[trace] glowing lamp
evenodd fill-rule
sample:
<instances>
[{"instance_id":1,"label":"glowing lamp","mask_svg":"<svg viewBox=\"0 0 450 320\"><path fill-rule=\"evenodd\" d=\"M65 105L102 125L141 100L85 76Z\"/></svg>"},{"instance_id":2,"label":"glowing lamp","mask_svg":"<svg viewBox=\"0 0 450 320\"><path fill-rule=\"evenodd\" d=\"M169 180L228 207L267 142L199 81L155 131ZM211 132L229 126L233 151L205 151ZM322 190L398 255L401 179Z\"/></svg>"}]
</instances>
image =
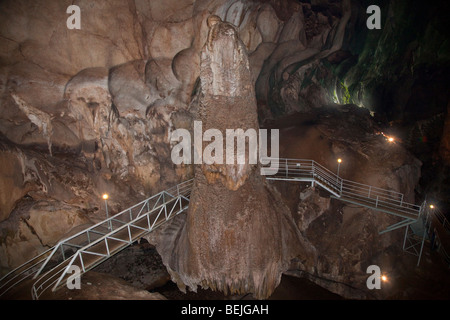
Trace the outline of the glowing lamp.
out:
<instances>
[{"instance_id":1,"label":"glowing lamp","mask_svg":"<svg viewBox=\"0 0 450 320\"><path fill-rule=\"evenodd\" d=\"M381 278L382 281L385 282L387 281L387 277L384 275L382 275Z\"/></svg>"},{"instance_id":2,"label":"glowing lamp","mask_svg":"<svg viewBox=\"0 0 450 320\"><path fill-rule=\"evenodd\" d=\"M394 143L394 138L392 137L388 137L388 141L392 143L393 141Z\"/></svg>"},{"instance_id":3,"label":"glowing lamp","mask_svg":"<svg viewBox=\"0 0 450 320\"><path fill-rule=\"evenodd\" d=\"M434 209L435 208L433 204L432 203L429 207L430 209Z\"/></svg>"},{"instance_id":4,"label":"glowing lamp","mask_svg":"<svg viewBox=\"0 0 450 320\"><path fill-rule=\"evenodd\" d=\"M107 201L109 197L106 193L102 195L103 200L104 198L105 203L105 207L106 217L108 220L108 229L111 230L112 230L112 224L110 218L109 220L108 205Z\"/></svg>"},{"instance_id":5,"label":"glowing lamp","mask_svg":"<svg viewBox=\"0 0 450 320\"><path fill-rule=\"evenodd\" d=\"M340 167L342 160L341 158L338 158L337 161L338 162L337 175L339 178L339 173Z\"/></svg>"}]
</instances>

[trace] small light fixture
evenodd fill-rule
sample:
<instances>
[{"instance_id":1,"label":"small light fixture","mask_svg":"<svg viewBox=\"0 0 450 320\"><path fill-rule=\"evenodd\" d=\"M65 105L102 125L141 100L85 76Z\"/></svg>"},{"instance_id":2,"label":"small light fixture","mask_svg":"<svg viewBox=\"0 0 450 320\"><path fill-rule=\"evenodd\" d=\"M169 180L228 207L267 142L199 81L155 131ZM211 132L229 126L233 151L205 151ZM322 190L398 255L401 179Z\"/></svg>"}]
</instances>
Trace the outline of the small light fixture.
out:
<instances>
[{"instance_id":1,"label":"small light fixture","mask_svg":"<svg viewBox=\"0 0 450 320\"><path fill-rule=\"evenodd\" d=\"M429 208L432 209L434 209L436 207L432 204L430 204Z\"/></svg>"},{"instance_id":2,"label":"small light fixture","mask_svg":"<svg viewBox=\"0 0 450 320\"><path fill-rule=\"evenodd\" d=\"M392 137L388 137L388 141L391 143L392 143L396 140Z\"/></svg>"},{"instance_id":3,"label":"small light fixture","mask_svg":"<svg viewBox=\"0 0 450 320\"><path fill-rule=\"evenodd\" d=\"M109 218L108 208L108 204L107 201L109 197L107 193L106 193L102 195L102 197L105 202L105 206L106 218L108 221L108 229L111 230L112 230L112 226L111 221Z\"/></svg>"},{"instance_id":4,"label":"small light fixture","mask_svg":"<svg viewBox=\"0 0 450 320\"><path fill-rule=\"evenodd\" d=\"M342 159L340 158L337 159L338 164L337 173L337 177L339 177L340 168L341 162L342 164Z\"/></svg>"},{"instance_id":5,"label":"small light fixture","mask_svg":"<svg viewBox=\"0 0 450 320\"><path fill-rule=\"evenodd\" d=\"M382 274L381 279L384 283L385 282L387 281L387 276L383 275Z\"/></svg>"}]
</instances>

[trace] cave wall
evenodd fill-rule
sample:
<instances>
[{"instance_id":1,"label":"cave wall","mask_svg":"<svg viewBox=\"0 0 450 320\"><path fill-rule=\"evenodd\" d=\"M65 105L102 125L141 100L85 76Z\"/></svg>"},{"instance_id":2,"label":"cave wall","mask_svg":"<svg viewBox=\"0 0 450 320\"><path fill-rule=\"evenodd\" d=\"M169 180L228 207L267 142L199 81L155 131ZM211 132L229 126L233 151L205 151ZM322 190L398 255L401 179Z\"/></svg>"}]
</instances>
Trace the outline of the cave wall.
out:
<instances>
[{"instance_id":1,"label":"cave wall","mask_svg":"<svg viewBox=\"0 0 450 320\"><path fill-rule=\"evenodd\" d=\"M339 49L325 56L326 48L332 47L329 35L334 31L329 24L321 24L324 20L341 21L343 10L334 10L333 3L322 6L313 0L310 7L303 7L304 27L306 48L300 49L298 61L277 59L275 50L270 62L266 61L258 80L257 85L264 79L264 68L271 64L268 79L269 86L260 90L261 120L273 119L298 112L311 112L327 104L354 104L370 110L376 122L380 124L384 132L394 136L423 163L421 181L417 190L418 196L439 203L445 213L450 207L447 196L450 189L447 177L449 171L447 145L449 89L449 69L450 65L447 12L449 7L447 2L441 1L425 4L419 1L397 1L380 0L376 1L351 1L351 15L345 27L345 34ZM366 8L374 4L381 8L381 29L368 30ZM310 34L328 28L327 32L320 34L327 37L319 54L311 50L314 46ZM292 64L288 67L282 62L287 60Z\"/></svg>"},{"instance_id":2,"label":"cave wall","mask_svg":"<svg viewBox=\"0 0 450 320\"><path fill-rule=\"evenodd\" d=\"M409 151L415 152L427 167L440 168L440 162L448 164L448 141L440 136L448 137L448 41L444 36L446 13L443 7L425 6L414 0L408 5L392 1L375 1L382 9L382 29L369 31L365 26L367 1L200 0L164 1L145 0L127 1L22 1L0 2L0 145L1 231L0 266L6 270L18 265L81 226L90 224L105 216L100 194L109 192L111 210L117 212L153 193L193 176L193 167L174 166L170 158L170 132L177 128L191 128L190 106L199 89L200 53L208 38L207 17L214 14L235 26L247 52L260 123L303 112L314 114L324 106L335 103L335 108L352 103L367 108L375 117L359 114L358 108L345 106L341 111L355 118L342 116L342 122L357 127L362 116L371 134L391 123L402 129L398 132L403 141L421 139L422 146L410 144ZM381 184L405 193L413 201L420 163L412 159L407 150L402 149L390 168L354 178ZM342 150L349 150L363 160L373 156L357 146L357 141L345 141L324 152L320 162L326 165ZM313 204L302 212L316 212L299 215L299 229L306 233L319 217L334 210L315 209ZM68 30L66 8L73 3L81 8L81 30ZM328 271L333 259L322 259L315 273L336 279L345 268ZM316 135L305 135L304 146L315 144ZM357 228L366 223L373 226L378 218L356 221ZM392 181L376 181L381 172L385 175L394 174ZM358 252L340 264L345 265L368 252ZM325 255L327 244L314 243ZM385 154L376 165L381 166L389 157ZM340 137L344 132L328 132L330 136ZM307 157L308 147L297 157ZM436 170L424 174L435 178ZM300 204L292 204L295 214ZM391 244L387 240L378 251ZM439 194L444 195L447 189L441 187ZM382 126L373 130L372 122ZM441 179L449 176L443 170ZM347 282L353 279L338 278ZM341 124L329 123L331 127Z\"/></svg>"},{"instance_id":3,"label":"cave wall","mask_svg":"<svg viewBox=\"0 0 450 320\"><path fill-rule=\"evenodd\" d=\"M23 225L28 218L29 206L19 207L22 201L51 200L62 206L68 203L76 210L84 210L86 220L102 217L104 208L99 202L102 193L109 192L111 209L120 210L134 201L191 176L192 168L174 166L170 159L169 133L176 128L190 128L190 118L188 108L199 77L199 53L207 38L206 18L213 13L238 27L239 36L248 51L252 77L255 83L266 59L275 51L280 58L288 52L292 53L291 46L304 48L305 39L303 5L311 11L311 4L306 3L269 1L124 1L99 2L77 1L81 11L81 30L66 28L68 1L3 1L0 5L1 54L0 59L0 131L2 135L2 159L14 173L14 178L5 178L2 183L3 190L12 190L11 197L4 197L0 220L6 221L16 208L15 217L24 215L25 219L9 219L11 223L3 223L2 266L9 267L31 255L17 256L8 244L11 238L21 239L15 230L28 229L37 242L40 237L30 226ZM327 37L322 33L337 27L341 9L339 4L333 4L335 18L321 18L321 25L334 24L308 35L316 52ZM72 162L83 175L83 183L74 181L74 176L66 169ZM66 166L51 164L54 158L60 159ZM29 237L22 237L24 249L29 246ZM59 233L51 243L55 242L65 233Z\"/></svg>"},{"instance_id":4,"label":"cave wall","mask_svg":"<svg viewBox=\"0 0 450 320\"><path fill-rule=\"evenodd\" d=\"M382 15L382 29L356 34L346 48L358 60L350 58L340 64L336 70L339 78L347 90L350 102L368 108L374 112L376 120L384 125L386 131L396 136L406 148L422 161L422 178L417 189L419 196L439 203L443 212L449 211L450 205L448 198L449 186L447 178L449 161L445 148L448 112L450 75L449 71L450 63L448 32L448 21L446 17L449 7L447 2L441 1L425 4L419 1L381 1Z\"/></svg>"}]
</instances>

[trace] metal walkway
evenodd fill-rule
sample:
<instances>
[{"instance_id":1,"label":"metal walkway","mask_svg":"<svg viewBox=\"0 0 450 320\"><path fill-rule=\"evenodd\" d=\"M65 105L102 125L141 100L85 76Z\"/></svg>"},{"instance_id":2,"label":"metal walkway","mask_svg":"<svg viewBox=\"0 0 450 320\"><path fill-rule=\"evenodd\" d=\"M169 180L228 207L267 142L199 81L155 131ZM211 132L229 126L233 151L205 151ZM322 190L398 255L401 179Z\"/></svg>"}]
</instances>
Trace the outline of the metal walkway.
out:
<instances>
[{"instance_id":1,"label":"metal walkway","mask_svg":"<svg viewBox=\"0 0 450 320\"><path fill-rule=\"evenodd\" d=\"M431 246L431 250L436 251L441 257L443 261L448 267L450 270L450 256L447 250L450 246L450 225L444 214L437 207L433 206L428 209L428 214L423 216L423 218L412 224L407 226L404 239L403 246L404 251L418 257L418 265L419 265L425 240L429 241Z\"/></svg>"},{"instance_id":2,"label":"metal walkway","mask_svg":"<svg viewBox=\"0 0 450 320\"><path fill-rule=\"evenodd\" d=\"M161 192L111 217L59 242L58 244L18 267L0 279L0 297L22 283L29 283L32 298L37 299L50 289L54 291L65 284L71 278L71 266L79 266L81 275L88 271L183 211L188 208L193 179ZM318 163L312 160L290 159L277 159L269 158L273 165L277 161L278 169L263 167L267 180L299 181L308 182L318 185L329 192L333 198L397 216L403 219L399 222L389 227L380 233L391 231L403 227L407 227L418 221L427 212L425 202L420 206L405 202L403 194L397 192L371 186L343 179Z\"/></svg>"},{"instance_id":3,"label":"metal walkway","mask_svg":"<svg viewBox=\"0 0 450 320\"><path fill-rule=\"evenodd\" d=\"M392 225L379 233L381 234L404 227L406 227L403 245L403 250L418 257L417 266L419 266L425 241L429 240L433 249L440 254L444 262L450 267L450 256L446 248L450 248L450 223L439 209L433 206L428 206L426 200L420 205L404 202L404 195L398 192L375 187L344 179L313 160L279 158L278 160L270 158L271 166L278 165L278 170L263 167L267 174L276 173L265 177L269 180L294 181L303 181L318 185L329 192L333 198L403 218L399 222Z\"/></svg>"},{"instance_id":4,"label":"metal walkway","mask_svg":"<svg viewBox=\"0 0 450 320\"><path fill-rule=\"evenodd\" d=\"M72 274L72 265L80 268L80 275L90 270L116 253L127 247L137 240L185 210L188 206L193 180L189 180L169 189L161 192L111 217L61 241L55 246L23 264L9 273L0 280L0 297L21 283L32 282L31 289L31 295L33 299L39 299L49 288L53 291L64 285Z\"/></svg>"},{"instance_id":5,"label":"metal walkway","mask_svg":"<svg viewBox=\"0 0 450 320\"><path fill-rule=\"evenodd\" d=\"M269 180L296 181L310 182L313 186L316 184L329 192L333 198L383 212L403 218L403 220L389 227L380 233L391 231L411 224L418 220L421 214L425 212L425 201L421 206L405 202L403 194L395 191L380 188L344 179L329 170L313 160L293 159L278 159L278 170L271 168L263 167L265 174L276 173L265 177ZM274 166L274 159L271 159L271 165Z\"/></svg>"}]
</instances>

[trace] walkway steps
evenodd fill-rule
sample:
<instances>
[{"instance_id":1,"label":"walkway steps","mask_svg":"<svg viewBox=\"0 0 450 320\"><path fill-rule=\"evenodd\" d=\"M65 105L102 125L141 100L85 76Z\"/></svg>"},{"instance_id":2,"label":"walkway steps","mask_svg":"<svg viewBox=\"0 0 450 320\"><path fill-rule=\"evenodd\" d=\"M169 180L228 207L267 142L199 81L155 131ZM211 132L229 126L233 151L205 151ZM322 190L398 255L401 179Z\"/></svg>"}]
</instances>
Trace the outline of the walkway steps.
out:
<instances>
[{"instance_id":1,"label":"walkway steps","mask_svg":"<svg viewBox=\"0 0 450 320\"><path fill-rule=\"evenodd\" d=\"M160 226L188 208L191 188L193 183L192 179L167 190L161 192L119 213L81 231L61 241L56 245L10 272L0 280L0 297L8 294L9 298L15 296L14 289L22 288L28 284L33 299L37 299L51 289L53 291L66 284L68 279L73 275L73 269L80 269L80 275L90 270L113 255L127 247L134 242Z\"/></svg>"},{"instance_id":2,"label":"walkway steps","mask_svg":"<svg viewBox=\"0 0 450 320\"><path fill-rule=\"evenodd\" d=\"M76 266L81 275L82 274L92 269L109 258L113 255L119 252L172 218L187 209L189 202L188 198L182 196L178 196L166 201L164 204L141 215L129 222L123 224L109 233L79 249L70 261L66 260L55 268L51 270L36 281L33 287L33 295L37 298L46 290L52 287L52 292L60 287L66 285L67 281L72 274L70 267Z\"/></svg>"},{"instance_id":3,"label":"walkway steps","mask_svg":"<svg viewBox=\"0 0 450 320\"><path fill-rule=\"evenodd\" d=\"M404 207L397 207L381 201L377 201L376 199L367 198L362 196L354 195L350 196L342 195L341 197L337 197L333 196L332 197L342 201L346 202L365 207L371 209L376 210L397 216L408 219L414 220L414 221L418 219L418 214L417 210Z\"/></svg>"},{"instance_id":4,"label":"walkway steps","mask_svg":"<svg viewBox=\"0 0 450 320\"><path fill-rule=\"evenodd\" d=\"M56 246L28 261L8 274L0 280L0 297L16 286L20 287L32 283L31 291L33 299L37 299L51 290L55 290L64 285L72 274L71 267L77 266L80 270L81 274L88 271L177 215L188 208L193 179L161 192L103 221L59 242ZM297 159L280 159L261 160L261 163L276 164L275 168L263 167L267 180L301 181L319 185L330 193L334 198L401 217L406 219L391 227L388 231L412 223L418 219L423 211L425 205L419 206L404 202L403 195L395 191L383 189L351 181L345 180L313 160Z\"/></svg>"},{"instance_id":5,"label":"walkway steps","mask_svg":"<svg viewBox=\"0 0 450 320\"><path fill-rule=\"evenodd\" d=\"M405 202L403 194L398 192L343 179L337 175L313 160L299 159L287 159L281 158L274 160L270 163L273 168L266 167L264 168L269 175L265 176L268 180L293 181L316 183L329 192L333 198L390 214L414 221L418 219L421 212L421 206Z\"/></svg>"}]
</instances>

